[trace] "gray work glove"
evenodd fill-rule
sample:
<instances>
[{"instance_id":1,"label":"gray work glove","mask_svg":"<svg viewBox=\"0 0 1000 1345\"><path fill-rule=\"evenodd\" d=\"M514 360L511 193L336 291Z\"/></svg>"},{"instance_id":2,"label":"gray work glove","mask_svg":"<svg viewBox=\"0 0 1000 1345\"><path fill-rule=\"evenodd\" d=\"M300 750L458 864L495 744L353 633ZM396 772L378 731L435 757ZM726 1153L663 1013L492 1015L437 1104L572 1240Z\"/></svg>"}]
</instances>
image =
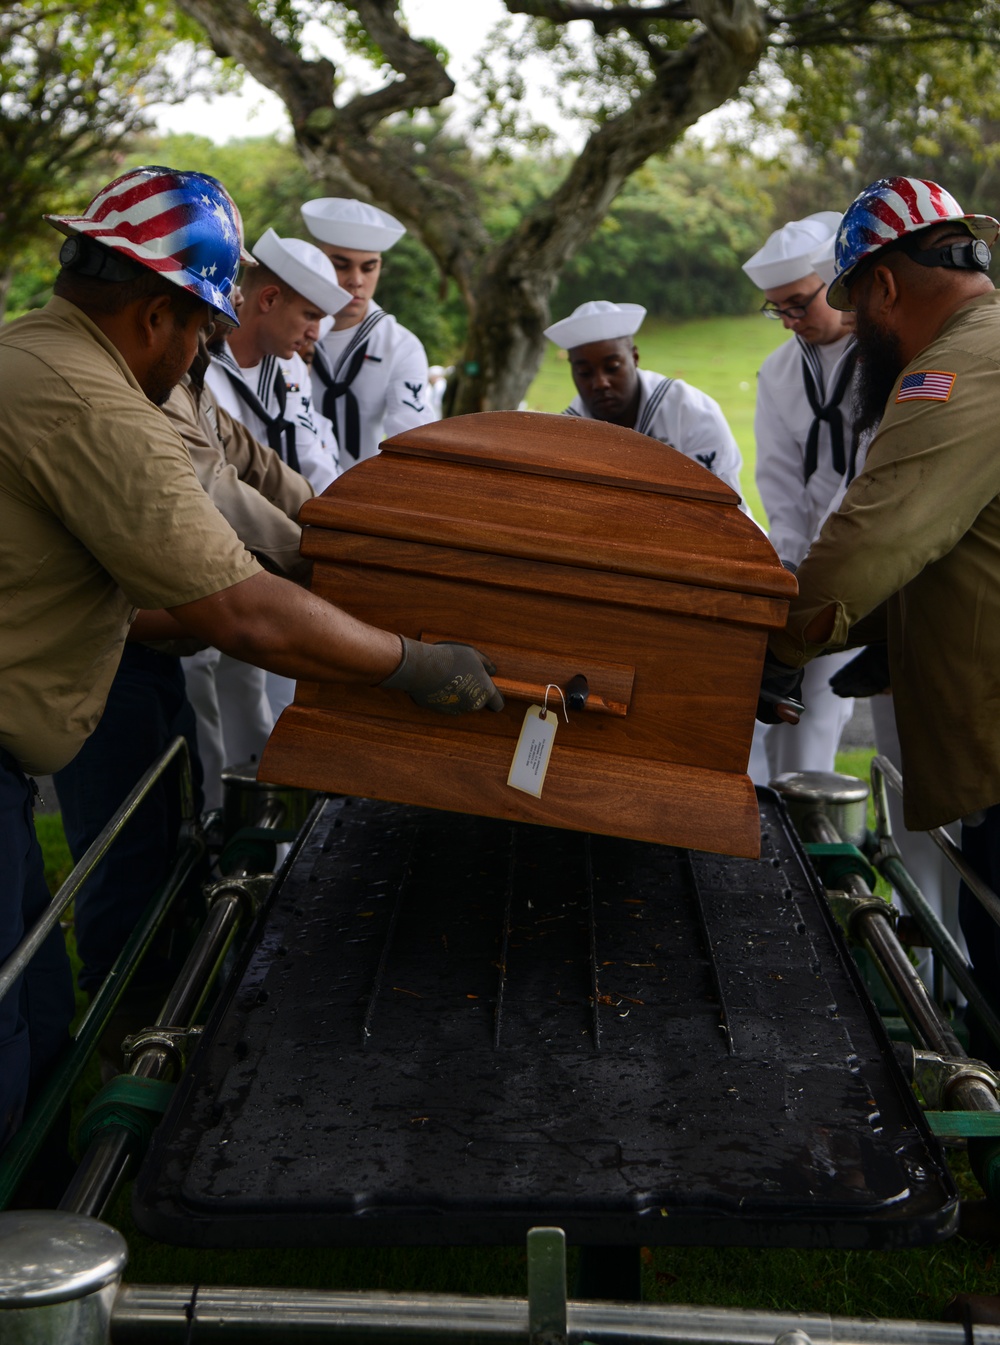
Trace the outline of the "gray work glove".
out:
<instances>
[{"instance_id":1,"label":"gray work glove","mask_svg":"<svg viewBox=\"0 0 1000 1345\"><path fill-rule=\"evenodd\" d=\"M504 700L489 676L496 672L495 665L471 645L450 642L428 643L400 636L403 648L402 660L393 673L379 685L384 689L398 689L406 692L417 705L453 715L480 710L485 707L495 711L503 710Z\"/></svg>"}]
</instances>

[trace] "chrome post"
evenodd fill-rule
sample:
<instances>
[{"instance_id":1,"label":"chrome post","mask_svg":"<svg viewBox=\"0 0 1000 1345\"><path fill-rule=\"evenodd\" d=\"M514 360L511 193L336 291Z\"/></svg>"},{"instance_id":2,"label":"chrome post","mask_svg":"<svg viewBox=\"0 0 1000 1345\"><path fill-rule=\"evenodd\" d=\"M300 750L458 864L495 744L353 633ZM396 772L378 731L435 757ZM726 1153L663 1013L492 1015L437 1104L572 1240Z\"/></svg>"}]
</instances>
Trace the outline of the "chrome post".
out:
<instances>
[{"instance_id":1,"label":"chrome post","mask_svg":"<svg viewBox=\"0 0 1000 1345\"><path fill-rule=\"evenodd\" d=\"M11 1211L0 1213L0 1340L11 1345L107 1345L113 1308L127 1256L127 1244L117 1231L94 1220L56 1211Z\"/></svg>"}]
</instances>

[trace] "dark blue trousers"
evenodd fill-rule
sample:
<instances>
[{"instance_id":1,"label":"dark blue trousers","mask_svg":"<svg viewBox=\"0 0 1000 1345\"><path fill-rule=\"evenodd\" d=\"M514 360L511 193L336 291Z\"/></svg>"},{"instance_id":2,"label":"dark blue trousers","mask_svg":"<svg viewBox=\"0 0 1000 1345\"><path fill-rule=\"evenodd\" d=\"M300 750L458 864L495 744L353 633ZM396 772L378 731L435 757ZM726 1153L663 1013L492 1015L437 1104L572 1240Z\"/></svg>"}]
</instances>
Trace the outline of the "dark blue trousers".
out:
<instances>
[{"instance_id":1,"label":"dark blue trousers","mask_svg":"<svg viewBox=\"0 0 1000 1345\"><path fill-rule=\"evenodd\" d=\"M180 660L138 644L126 644L101 720L75 759L54 776L68 845L76 863L142 777L179 732L188 739L195 774L196 806L200 811L200 769L196 753L194 715L186 696ZM79 978L81 988L92 994L99 988L160 883L167 875L175 850L181 814L176 769L170 769L151 791L75 900L76 943L83 965ZM163 947L154 948L144 963L143 980L153 981L170 975L169 959Z\"/></svg>"},{"instance_id":2,"label":"dark blue trousers","mask_svg":"<svg viewBox=\"0 0 1000 1345\"><path fill-rule=\"evenodd\" d=\"M23 976L0 1004L0 1149L19 1126L26 1104L45 1079L69 1039L68 1030L74 1011L72 978L62 930L57 924L35 955ZM34 829L32 813L33 788L13 758L0 748L0 963L4 962L28 930L35 924L49 902L41 852Z\"/></svg>"},{"instance_id":3,"label":"dark blue trousers","mask_svg":"<svg viewBox=\"0 0 1000 1345\"><path fill-rule=\"evenodd\" d=\"M968 946L970 959L981 988L996 1010L1000 1014L1000 930L963 882L960 887L959 900L960 924ZM1000 896L1000 803L987 809L984 821L978 826L962 825L961 845L962 853L979 876ZM985 1033L973 1014L969 1014L970 1054L987 1062L995 1068L1000 1067L1000 1050Z\"/></svg>"}]
</instances>

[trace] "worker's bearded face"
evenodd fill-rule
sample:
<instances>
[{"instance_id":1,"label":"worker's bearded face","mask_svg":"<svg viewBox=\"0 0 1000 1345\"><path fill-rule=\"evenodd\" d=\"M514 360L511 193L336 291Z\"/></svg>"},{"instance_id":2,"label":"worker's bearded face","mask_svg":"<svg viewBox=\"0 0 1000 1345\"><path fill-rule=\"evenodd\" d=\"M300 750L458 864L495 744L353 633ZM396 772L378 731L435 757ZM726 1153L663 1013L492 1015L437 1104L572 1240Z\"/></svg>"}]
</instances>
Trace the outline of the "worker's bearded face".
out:
<instances>
[{"instance_id":1,"label":"worker's bearded face","mask_svg":"<svg viewBox=\"0 0 1000 1345\"><path fill-rule=\"evenodd\" d=\"M854 402L855 426L856 433L861 434L877 428L885 411L886 404L898 378L906 364L899 337L895 331L868 315L860 302L856 310L856 334L859 357L858 371Z\"/></svg>"},{"instance_id":2,"label":"worker's bearded face","mask_svg":"<svg viewBox=\"0 0 1000 1345\"><path fill-rule=\"evenodd\" d=\"M150 401L159 407L165 403L173 389L191 366L198 352L199 337L206 337L211 327L211 311L205 303L182 307L180 311L170 310L158 331L158 356L148 370L142 384L143 390Z\"/></svg>"}]
</instances>

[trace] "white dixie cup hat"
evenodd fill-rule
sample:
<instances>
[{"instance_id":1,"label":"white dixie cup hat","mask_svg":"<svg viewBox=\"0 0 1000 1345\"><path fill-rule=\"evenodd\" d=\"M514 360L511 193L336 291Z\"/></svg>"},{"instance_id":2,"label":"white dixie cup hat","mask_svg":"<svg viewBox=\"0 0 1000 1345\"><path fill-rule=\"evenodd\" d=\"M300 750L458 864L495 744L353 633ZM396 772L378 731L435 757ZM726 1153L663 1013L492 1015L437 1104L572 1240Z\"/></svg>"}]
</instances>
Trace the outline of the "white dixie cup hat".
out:
<instances>
[{"instance_id":1,"label":"white dixie cup hat","mask_svg":"<svg viewBox=\"0 0 1000 1345\"><path fill-rule=\"evenodd\" d=\"M308 201L301 206L302 217L311 235L322 243L354 250L384 252L390 249L406 232L405 227L391 215L375 207L352 198L325 197Z\"/></svg>"},{"instance_id":2,"label":"white dixie cup hat","mask_svg":"<svg viewBox=\"0 0 1000 1345\"><path fill-rule=\"evenodd\" d=\"M569 316L545 329L544 335L556 345L567 350L590 343L634 335L639 329L646 315L646 308L635 304L616 304L609 301L598 300L582 304Z\"/></svg>"},{"instance_id":3,"label":"white dixie cup hat","mask_svg":"<svg viewBox=\"0 0 1000 1345\"><path fill-rule=\"evenodd\" d=\"M793 283L815 272L827 285L832 277L825 265L827 248L831 259L842 215L834 211L822 211L799 220L792 221L770 235L766 242L742 267L753 284L763 291ZM822 265L830 278L820 270Z\"/></svg>"},{"instance_id":4,"label":"white dixie cup hat","mask_svg":"<svg viewBox=\"0 0 1000 1345\"><path fill-rule=\"evenodd\" d=\"M252 249L254 257L296 291L328 315L334 315L352 300L352 295L338 284L334 267L324 253L312 243L296 238L280 239L273 229L267 229Z\"/></svg>"}]
</instances>

